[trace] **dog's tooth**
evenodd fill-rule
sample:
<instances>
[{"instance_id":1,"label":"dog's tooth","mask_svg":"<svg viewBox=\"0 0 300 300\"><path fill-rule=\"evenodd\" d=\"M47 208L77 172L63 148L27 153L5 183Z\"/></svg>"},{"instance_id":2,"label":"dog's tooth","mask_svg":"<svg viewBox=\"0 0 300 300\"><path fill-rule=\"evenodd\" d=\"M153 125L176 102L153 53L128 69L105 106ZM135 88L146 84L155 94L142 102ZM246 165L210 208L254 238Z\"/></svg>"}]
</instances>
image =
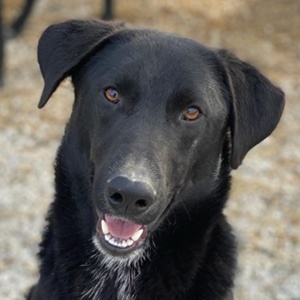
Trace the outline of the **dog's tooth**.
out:
<instances>
[{"instance_id":1,"label":"dog's tooth","mask_svg":"<svg viewBox=\"0 0 300 300\"><path fill-rule=\"evenodd\" d=\"M134 242L133 240L129 239L126 241L128 246L132 246Z\"/></svg>"},{"instance_id":2,"label":"dog's tooth","mask_svg":"<svg viewBox=\"0 0 300 300\"><path fill-rule=\"evenodd\" d=\"M127 243L124 239L122 242L122 247L125 248L127 247Z\"/></svg>"},{"instance_id":3,"label":"dog's tooth","mask_svg":"<svg viewBox=\"0 0 300 300\"><path fill-rule=\"evenodd\" d=\"M109 230L107 225L105 221L103 220L102 219L101 224L102 231L104 234L105 235L109 234Z\"/></svg>"},{"instance_id":4,"label":"dog's tooth","mask_svg":"<svg viewBox=\"0 0 300 300\"><path fill-rule=\"evenodd\" d=\"M139 230L133 234L131 238L134 242L138 240L139 240L139 239L141 236L143 232L143 229L141 229Z\"/></svg>"},{"instance_id":5,"label":"dog's tooth","mask_svg":"<svg viewBox=\"0 0 300 300\"><path fill-rule=\"evenodd\" d=\"M108 234L104 235L105 240L108 241L109 241L110 237L110 236L111 235Z\"/></svg>"}]
</instances>

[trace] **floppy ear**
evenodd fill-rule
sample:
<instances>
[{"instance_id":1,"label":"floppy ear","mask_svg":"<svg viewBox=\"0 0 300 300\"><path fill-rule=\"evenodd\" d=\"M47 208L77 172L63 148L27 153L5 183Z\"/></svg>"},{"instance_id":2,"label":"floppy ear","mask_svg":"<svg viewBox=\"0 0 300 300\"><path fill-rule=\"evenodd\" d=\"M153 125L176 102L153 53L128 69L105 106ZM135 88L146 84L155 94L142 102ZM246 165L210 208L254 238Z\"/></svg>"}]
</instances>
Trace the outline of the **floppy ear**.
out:
<instances>
[{"instance_id":1,"label":"floppy ear","mask_svg":"<svg viewBox=\"0 0 300 300\"><path fill-rule=\"evenodd\" d=\"M284 106L284 94L280 89L275 86L255 68L239 59L231 53L225 50L218 50L217 52L223 63L232 100L232 113L230 117L230 122L232 141L231 168L236 169L240 165L243 159L249 150L270 135L277 125L282 114Z\"/></svg>"},{"instance_id":2,"label":"floppy ear","mask_svg":"<svg viewBox=\"0 0 300 300\"><path fill-rule=\"evenodd\" d=\"M76 66L84 59L93 52L98 45L105 39L124 27L122 24L113 22L93 21L72 20L54 25L52 25L45 30L40 39L38 47L38 60L45 84L38 107L41 108L45 105L62 80L71 74L72 69Z\"/></svg>"}]
</instances>

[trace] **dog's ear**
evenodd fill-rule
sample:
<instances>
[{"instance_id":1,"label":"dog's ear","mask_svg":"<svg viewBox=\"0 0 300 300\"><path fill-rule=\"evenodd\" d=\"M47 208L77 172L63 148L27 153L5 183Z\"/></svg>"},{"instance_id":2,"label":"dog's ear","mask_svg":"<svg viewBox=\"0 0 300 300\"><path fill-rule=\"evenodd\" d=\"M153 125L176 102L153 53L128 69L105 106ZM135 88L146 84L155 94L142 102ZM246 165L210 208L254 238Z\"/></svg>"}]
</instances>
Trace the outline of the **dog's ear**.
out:
<instances>
[{"instance_id":1,"label":"dog's ear","mask_svg":"<svg viewBox=\"0 0 300 300\"><path fill-rule=\"evenodd\" d=\"M276 127L282 114L285 102L284 98L284 94L280 89L276 87L254 67L242 61L231 53L225 50L218 50L217 53L221 59L225 68L227 83L231 94L232 104L231 102L232 112L230 118L230 122L232 141L231 167L234 169L238 168L248 151L268 136Z\"/></svg>"},{"instance_id":2,"label":"dog's ear","mask_svg":"<svg viewBox=\"0 0 300 300\"><path fill-rule=\"evenodd\" d=\"M57 24L52 25L45 30L40 39L38 47L38 60L45 84L38 107L41 108L45 105L62 80L71 74L73 68L75 67L89 55L90 55L101 42L118 31L124 28L124 24L113 22L93 21L72 20Z\"/></svg>"}]
</instances>

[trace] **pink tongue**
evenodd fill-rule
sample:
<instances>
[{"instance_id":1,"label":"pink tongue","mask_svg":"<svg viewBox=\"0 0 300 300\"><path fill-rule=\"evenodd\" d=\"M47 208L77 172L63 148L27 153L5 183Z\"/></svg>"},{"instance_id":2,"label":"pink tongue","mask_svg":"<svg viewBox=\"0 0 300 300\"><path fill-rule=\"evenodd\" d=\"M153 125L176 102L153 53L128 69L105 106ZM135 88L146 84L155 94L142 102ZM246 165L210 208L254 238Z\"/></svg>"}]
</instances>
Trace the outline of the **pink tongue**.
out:
<instances>
[{"instance_id":1,"label":"pink tongue","mask_svg":"<svg viewBox=\"0 0 300 300\"><path fill-rule=\"evenodd\" d=\"M127 239L129 238L143 226L141 225L132 223L128 221L126 221L107 215L105 215L105 220L111 235L117 238L123 239Z\"/></svg>"}]
</instances>

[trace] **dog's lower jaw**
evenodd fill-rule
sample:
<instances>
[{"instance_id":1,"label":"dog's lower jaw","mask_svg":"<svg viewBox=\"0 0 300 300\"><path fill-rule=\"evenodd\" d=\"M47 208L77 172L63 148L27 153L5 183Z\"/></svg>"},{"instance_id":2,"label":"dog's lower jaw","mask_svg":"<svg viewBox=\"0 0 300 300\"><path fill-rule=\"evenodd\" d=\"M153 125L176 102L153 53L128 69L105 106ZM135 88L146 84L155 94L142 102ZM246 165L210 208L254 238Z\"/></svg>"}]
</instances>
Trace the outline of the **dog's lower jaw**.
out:
<instances>
[{"instance_id":1,"label":"dog's lower jaw","mask_svg":"<svg viewBox=\"0 0 300 300\"><path fill-rule=\"evenodd\" d=\"M102 255L103 256L103 260L108 262L109 261L118 262L128 264L128 265L137 263L140 259L141 261L144 256L145 251L145 246L147 243L146 241L143 245L143 246L136 249L131 252L127 253L124 255L113 255L104 249L104 248L101 244L97 235L96 233L93 237L93 243L95 247Z\"/></svg>"}]
</instances>

